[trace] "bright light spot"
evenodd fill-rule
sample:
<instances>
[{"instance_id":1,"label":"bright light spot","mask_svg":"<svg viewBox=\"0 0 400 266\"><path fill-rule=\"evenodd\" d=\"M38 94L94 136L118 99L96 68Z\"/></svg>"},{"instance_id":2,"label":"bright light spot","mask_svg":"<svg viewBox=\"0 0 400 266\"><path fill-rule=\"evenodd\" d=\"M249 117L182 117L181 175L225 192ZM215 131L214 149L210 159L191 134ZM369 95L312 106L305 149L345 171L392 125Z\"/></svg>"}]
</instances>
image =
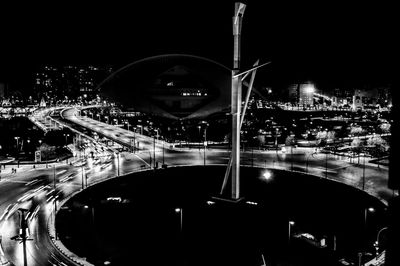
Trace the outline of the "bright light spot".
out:
<instances>
[{"instance_id":1,"label":"bright light spot","mask_svg":"<svg viewBox=\"0 0 400 266\"><path fill-rule=\"evenodd\" d=\"M272 175L270 171L266 171L263 175L264 179L269 180L272 178Z\"/></svg>"},{"instance_id":2,"label":"bright light spot","mask_svg":"<svg viewBox=\"0 0 400 266\"><path fill-rule=\"evenodd\" d=\"M88 205L84 205L85 210L86 209L90 207Z\"/></svg>"},{"instance_id":3,"label":"bright light spot","mask_svg":"<svg viewBox=\"0 0 400 266\"><path fill-rule=\"evenodd\" d=\"M289 221L289 224L293 226L295 223L294 221Z\"/></svg>"},{"instance_id":4,"label":"bright light spot","mask_svg":"<svg viewBox=\"0 0 400 266\"><path fill-rule=\"evenodd\" d=\"M258 203L257 202L247 201L246 202L247 204L254 205L258 205Z\"/></svg>"},{"instance_id":5,"label":"bright light spot","mask_svg":"<svg viewBox=\"0 0 400 266\"><path fill-rule=\"evenodd\" d=\"M370 212L374 212L376 210L372 207L369 207L368 210Z\"/></svg>"},{"instance_id":6,"label":"bright light spot","mask_svg":"<svg viewBox=\"0 0 400 266\"><path fill-rule=\"evenodd\" d=\"M208 206L209 205L212 205L216 203L212 201L207 201Z\"/></svg>"},{"instance_id":7,"label":"bright light spot","mask_svg":"<svg viewBox=\"0 0 400 266\"><path fill-rule=\"evenodd\" d=\"M181 208L175 208L175 212L177 213L181 212Z\"/></svg>"},{"instance_id":8,"label":"bright light spot","mask_svg":"<svg viewBox=\"0 0 400 266\"><path fill-rule=\"evenodd\" d=\"M304 88L304 91L307 93L312 94L310 93L314 93L315 89L313 85L309 84L308 86L307 84Z\"/></svg>"},{"instance_id":9,"label":"bright light spot","mask_svg":"<svg viewBox=\"0 0 400 266\"><path fill-rule=\"evenodd\" d=\"M108 196L107 201L116 201L121 202L122 200L122 198L120 197L109 197Z\"/></svg>"}]
</instances>

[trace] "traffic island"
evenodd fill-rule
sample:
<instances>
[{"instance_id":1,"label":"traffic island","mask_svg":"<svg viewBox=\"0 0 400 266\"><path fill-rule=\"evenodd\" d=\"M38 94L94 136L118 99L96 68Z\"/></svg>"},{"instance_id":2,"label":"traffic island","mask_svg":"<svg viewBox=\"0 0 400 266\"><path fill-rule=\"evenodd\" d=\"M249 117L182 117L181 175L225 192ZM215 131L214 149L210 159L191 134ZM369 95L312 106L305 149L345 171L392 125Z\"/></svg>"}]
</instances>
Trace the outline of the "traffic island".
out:
<instances>
[{"instance_id":1,"label":"traffic island","mask_svg":"<svg viewBox=\"0 0 400 266\"><path fill-rule=\"evenodd\" d=\"M349 261L356 263L359 249L363 249L367 255L373 247L376 229L385 225L385 205L379 200L353 187L333 181L299 173L261 168L241 167L243 199L237 204L227 204L223 201L213 200L212 196L217 195L222 184L225 166L192 166L190 167L173 167L132 174L92 186L68 200L57 216L57 231L60 239L69 250L93 264L100 265L107 261L111 265L122 265L135 264L158 265L161 261L165 264L182 265L189 263L193 265L261 265L263 259L268 263L288 263L299 265L306 260L309 265L328 265L344 257ZM312 235L312 241L304 236Z\"/></svg>"}]
</instances>

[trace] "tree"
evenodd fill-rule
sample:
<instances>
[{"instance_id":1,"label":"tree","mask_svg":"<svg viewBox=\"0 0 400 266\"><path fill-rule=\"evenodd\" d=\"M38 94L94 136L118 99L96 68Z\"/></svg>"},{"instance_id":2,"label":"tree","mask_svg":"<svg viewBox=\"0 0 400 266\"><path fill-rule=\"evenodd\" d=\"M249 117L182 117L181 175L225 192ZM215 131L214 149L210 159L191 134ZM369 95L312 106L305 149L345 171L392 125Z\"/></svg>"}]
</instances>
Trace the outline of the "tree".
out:
<instances>
[{"instance_id":1,"label":"tree","mask_svg":"<svg viewBox=\"0 0 400 266\"><path fill-rule=\"evenodd\" d=\"M380 157L386 155L389 149L389 146L386 140L385 140L381 137L379 135L375 135L367 140L368 150L372 157Z\"/></svg>"},{"instance_id":2,"label":"tree","mask_svg":"<svg viewBox=\"0 0 400 266\"><path fill-rule=\"evenodd\" d=\"M374 136L369 138L368 137L367 144L369 146L387 146L387 144L386 140L384 140L381 136L377 135Z\"/></svg>"},{"instance_id":3,"label":"tree","mask_svg":"<svg viewBox=\"0 0 400 266\"><path fill-rule=\"evenodd\" d=\"M316 136L316 139L319 140L326 140L327 138L327 131L319 131Z\"/></svg>"},{"instance_id":4,"label":"tree","mask_svg":"<svg viewBox=\"0 0 400 266\"><path fill-rule=\"evenodd\" d=\"M55 157L56 155L56 148L45 143L43 143L39 148L39 149L41 152L42 156L42 160L48 160Z\"/></svg>"},{"instance_id":5,"label":"tree","mask_svg":"<svg viewBox=\"0 0 400 266\"><path fill-rule=\"evenodd\" d=\"M319 131L316 136L316 139L319 140L333 140L335 139L335 135L336 135L335 131Z\"/></svg>"},{"instance_id":6,"label":"tree","mask_svg":"<svg viewBox=\"0 0 400 266\"><path fill-rule=\"evenodd\" d=\"M294 134L289 135L287 136L285 141L285 145L288 146L294 145L296 140Z\"/></svg>"},{"instance_id":7,"label":"tree","mask_svg":"<svg viewBox=\"0 0 400 266\"><path fill-rule=\"evenodd\" d=\"M351 147L354 149L358 149L362 147L363 145L363 141L357 138L354 138L352 142L351 143Z\"/></svg>"},{"instance_id":8,"label":"tree","mask_svg":"<svg viewBox=\"0 0 400 266\"><path fill-rule=\"evenodd\" d=\"M332 140L333 141L334 140L336 136L336 132L334 131L331 131L327 132L327 138L328 140Z\"/></svg>"},{"instance_id":9,"label":"tree","mask_svg":"<svg viewBox=\"0 0 400 266\"><path fill-rule=\"evenodd\" d=\"M359 135L363 133L363 130L361 126L351 126L350 130L350 134L359 136Z\"/></svg>"},{"instance_id":10,"label":"tree","mask_svg":"<svg viewBox=\"0 0 400 266\"><path fill-rule=\"evenodd\" d=\"M265 136L266 135L260 134L255 137L259 146L261 146L265 145L266 141Z\"/></svg>"},{"instance_id":11,"label":"tree","mask_svg":"<svg viewBox=\"0 0 400 266\"><path fill-rule=\"evenodd\" d=\"M391 125L388 123L383 123L379 125L379 129L380 129L382 133L389 133L390 131Z\"/></svg>"}]
</instances>

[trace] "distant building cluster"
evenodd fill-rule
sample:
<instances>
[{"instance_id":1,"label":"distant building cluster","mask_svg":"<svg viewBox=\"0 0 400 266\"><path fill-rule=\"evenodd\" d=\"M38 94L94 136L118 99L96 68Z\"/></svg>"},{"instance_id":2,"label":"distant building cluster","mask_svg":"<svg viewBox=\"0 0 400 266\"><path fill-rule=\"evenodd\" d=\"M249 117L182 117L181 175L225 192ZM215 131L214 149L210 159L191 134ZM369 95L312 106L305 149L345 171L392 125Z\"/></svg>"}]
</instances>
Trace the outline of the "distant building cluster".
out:
<instances>
[{"instance_id":1,"label":"distant building cluster","mask_svg":"<svg viewBox=\"0 0 400 266\"><path fill-rule=\"evenodd\" d=\"M327 92L316 89L312 83L296 83L298 84L293 84L288 87L288 102L302 108L309 108L330 107L344 109L350 109L355 111L359 110L389 108L392 106L392 97L390 91L390 87L366 88L361 89L347 88L335 88L334 90Z\"/></svg>"},{"instance_id":2,"label":"distant building cluster","mask_svg":"<svg viewBox=\"0 0 400 266\"><path fill-rule=\"evenodd\" d=\"M0 105L4 107L18 107L34 105L45 106L50 106L59 104L86 103L94 101L103 102L108 96L117 97L116 101L123 103L128 107L134 107L142 111L154 112L176 118L207 115L217 110L225 112L230 103L230 81L229 70L215 62L204 58L186 55L164 55L137 61L118 71L118 75L113 75L113 67L87 65L83 66L71 65L62 66L46 65L37 70L33 75L32 89L30 94L24 96L18 91L10 89L7 83L0 83ZM392 107L392 99L390 86L365 87L359 88L343 87L326 90L311 82L299 82L279 88L254 88L254 98L251 103L256 104L256 108L271 108L274 103L282 107L294 110L332 109L359 110L386 109ZM104 80L108 81L99 88L99 84Z\"/></svg>"},{"instance_id":3,"label":"distant building cluster","mask_svg":"<svg viewBox=\"0 0 400 266\"><path fill-rule=\"evenodd\" d=\"M24 105L24 103L22 95L18 91L13 93L10 93L7 83L4 83L0 82L0 107L22 106Z\"/></svg>"},{"instance_id":4,"label":"distant building cluster","mask_svg":"<svg viewBox=\"0 0 400 266\"><path fill-rule=\"evenodd\" d=\"M43 98L58 98L67 96L71 98L76 98L80 96L92 98L99 93L96 89L98 84L110 75L113 71L111 67L98 67L90 65L86 66L72 66L72 65L57 67L59 66L51 66L47 65L44 66L34 74L34 85L33 83L34 94L38 99Z\"/></svg>"}]
</instances>

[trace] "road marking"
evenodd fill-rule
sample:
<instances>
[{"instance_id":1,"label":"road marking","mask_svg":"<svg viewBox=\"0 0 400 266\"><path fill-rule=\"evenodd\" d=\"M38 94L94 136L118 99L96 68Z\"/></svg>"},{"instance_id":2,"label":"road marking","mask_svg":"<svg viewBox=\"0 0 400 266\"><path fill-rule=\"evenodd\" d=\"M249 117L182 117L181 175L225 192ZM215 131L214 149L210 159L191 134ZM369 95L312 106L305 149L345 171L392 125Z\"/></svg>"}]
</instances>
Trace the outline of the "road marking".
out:
<instances>
[{"instance_id":1,"label":"road marking","mask_svg":"<svg viewBox=\"0 0 400 266\"><path fill-rule=\"evenodd\" d=\"M150 164L136 154L134 155L141 160L146 164L149 166L150 166Z\"/></svg>"},{"instance_id":2,"label":"road marking","mask_svg":"<svg viewBox=\"0 0 400 266\"><path fill-rule=\"evenodd\" d=\"M339 166L335 168L331 168L331 170L337 170L346 168L352 165L346 165L344 166Z\"/></svg>"},{"instance_id":3,"label":"road marking","mask_svg":"<svg viewBox=\"0 0 400 266\"><path fill-rule=\"evenodd\" d=\"M3 181L13 183L18 183L25 184L29 182L25 181L21 181L13 180L9 180L9 177L8 179Z\"/></svg>"}]
</instances>

